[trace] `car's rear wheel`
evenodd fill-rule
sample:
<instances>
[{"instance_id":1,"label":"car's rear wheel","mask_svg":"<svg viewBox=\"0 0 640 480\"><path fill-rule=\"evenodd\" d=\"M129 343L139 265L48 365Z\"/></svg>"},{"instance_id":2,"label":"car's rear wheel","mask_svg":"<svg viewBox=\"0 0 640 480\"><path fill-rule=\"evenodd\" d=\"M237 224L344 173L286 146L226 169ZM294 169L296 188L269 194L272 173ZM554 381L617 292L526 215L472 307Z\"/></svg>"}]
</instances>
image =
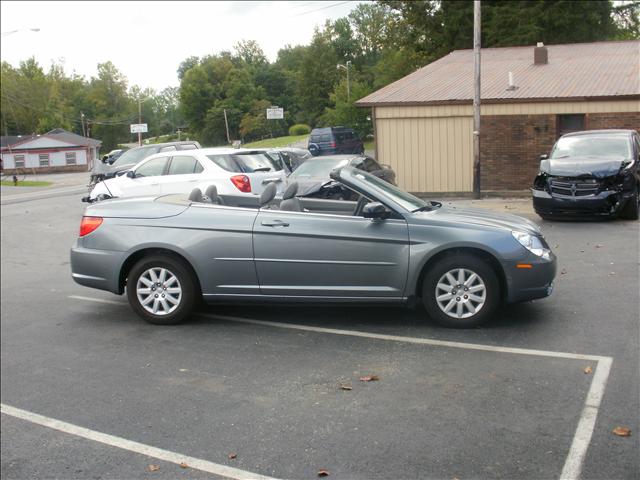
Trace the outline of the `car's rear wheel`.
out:
<instances>
[{"instance_id":1,"label":"car's rear wheel","mask_svg":"<svg viewBox=\"0 0 640 480\"><path fill-rule=\"evenodd\" d=\"M488 320L495 311L499 303L500 295L500 289L497 277L491 266L482 259L469 254L456 254L444 257L429 269L424 279L422 297L427 313L438 323L446 327L459 328L467 328L477 326Z\"/></svg>"},{"instance_id":2,"label":"car's rear wheel","mask_svg":"<svg viewBox=\"0 0 640 480\"><path fill-rule=\"evenodd\" d=\"M620 213L620 218L631 220L638 220L640 216L640 187L636 187L635 193L628 199L627 203L623 209Z\"/></svg>"},{"instance_id":3,"label":"car's rear wheel","mask_svg":"<svg viewBox=\"0 0 640 480\"><path fill-rule=\"evenodd\" d=\"M195 307L197 287L192 274L182 261L168 255L155 255L146 257L136 263L129 273L127 280L127 295L130 305L136 313L149 323L161 325L177 324L186 319Z\"/></svg>"}]
</instances>

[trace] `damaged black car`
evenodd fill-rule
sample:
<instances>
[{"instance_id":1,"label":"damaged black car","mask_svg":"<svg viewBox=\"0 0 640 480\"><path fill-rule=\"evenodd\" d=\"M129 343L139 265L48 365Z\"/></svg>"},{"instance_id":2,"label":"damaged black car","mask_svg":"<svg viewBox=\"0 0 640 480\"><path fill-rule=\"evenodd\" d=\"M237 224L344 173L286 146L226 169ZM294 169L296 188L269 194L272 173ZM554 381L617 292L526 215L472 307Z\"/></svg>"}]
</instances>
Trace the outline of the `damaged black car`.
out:
<instances>
[{"instance_id":1,"label":"damaged black car","mask_svg":"<svg viewBox=\"0 0 640 480\"><path fill-rule=\"evenodd\" d=\"M556 142L549 156L541 155L540 170L534 181L532 192L534 209L538 215L545 219L562 218L614 217L636 220L639 218L640 176L640 135L634 130L595 130L571 133L564 135Z\"/></svg>"}]
</instances>

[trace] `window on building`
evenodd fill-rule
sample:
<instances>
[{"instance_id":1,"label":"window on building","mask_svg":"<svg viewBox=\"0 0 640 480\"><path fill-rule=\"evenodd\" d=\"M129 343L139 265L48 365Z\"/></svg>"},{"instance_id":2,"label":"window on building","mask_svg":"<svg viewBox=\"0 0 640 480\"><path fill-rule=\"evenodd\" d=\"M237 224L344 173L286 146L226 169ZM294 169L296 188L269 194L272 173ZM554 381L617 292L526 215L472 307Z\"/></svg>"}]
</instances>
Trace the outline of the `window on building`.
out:
<instances>
[{"instance_id":1,"label":"window on building","mask_svg":"<svg viewBox=\"0 0 640 480\"><path fill-rule=\"evenodd\" d=\"M66 152L65 155L66 165L76 165L76 152Z\"/></svg>"},{"instance_id":2,"label":"window on building","mask_svg":"<svg viewBox=\"0 0 640 480\"><path fill-rule=\"evenodd\" d=\"M24 168L25 166L25 156L23 155L15 155L14 158L14 162L15 168Z\"/></svg>"},{"instance_id":3,"label":"window on building","mask_svg":"<svg viewBox=\"0 0 640 480\"><path fill-rule=\"evenodd\" d=\"M39 154L39 166L42 167L48 167L49 165L49 154Z\"/></svg>"},{"instance_id":4,"label":"window on building","mask_svg":"<svg viewBox=\"0 0 640 480\"><path fill-rule=\"evenodd\" d=\"M563 115L558 115L557 124L558 127L557 130L558 137L568 133L573 132L585 130L585 114L565 114Z\"/></svg>"}]
</instances>

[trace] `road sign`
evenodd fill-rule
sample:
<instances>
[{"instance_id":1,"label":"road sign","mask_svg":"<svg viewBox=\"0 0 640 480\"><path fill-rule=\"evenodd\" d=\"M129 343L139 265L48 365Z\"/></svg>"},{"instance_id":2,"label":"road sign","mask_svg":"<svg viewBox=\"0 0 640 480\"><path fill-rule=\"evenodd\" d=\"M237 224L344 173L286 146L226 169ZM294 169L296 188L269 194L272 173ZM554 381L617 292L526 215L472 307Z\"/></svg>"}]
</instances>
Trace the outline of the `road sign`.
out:
<instances>
[{"instance_id":1,"label":"road sign","mask_svg":"<svg viewBox=\"0 0 640 480\"><path fill-rule=\"evenodd\" d=\"M284 111L283 108L275 107L270 107L272 108L267 108L266 111L267 119L283 119L284 115Z\"/></svg>"},{"instance_id":2,"label":"road sign","mask_svg":"<svg viewBox=\"0 0 640 480\"><path fill-rule=\"evenodd\" d=\"M146 123L142 123L144 124L132 124L130 125L130 129L131 133L147 133L148 131L148 127Z\"/></svg>"}]
</instances>

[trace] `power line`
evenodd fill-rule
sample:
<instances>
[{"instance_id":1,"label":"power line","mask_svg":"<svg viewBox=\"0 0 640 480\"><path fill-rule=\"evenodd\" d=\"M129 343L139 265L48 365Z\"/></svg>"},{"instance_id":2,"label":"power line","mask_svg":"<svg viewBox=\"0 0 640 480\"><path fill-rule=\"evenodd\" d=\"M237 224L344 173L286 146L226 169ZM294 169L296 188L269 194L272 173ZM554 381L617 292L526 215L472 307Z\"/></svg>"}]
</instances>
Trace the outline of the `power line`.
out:
<instances>
[{"instance_id":1,"label":"power line","mask_svg":"<svg viewBox=\"0 0 640 480\"><path fill-rule=\"evenodd\" d=\"M347 3L352 3L349 1L342 1L344 2L340 2L330 5L326 6L316 9L297 14L290 17L288 18L292 18L305 15L330 8L336 7Z\"/></svg>"}]
</instances>

